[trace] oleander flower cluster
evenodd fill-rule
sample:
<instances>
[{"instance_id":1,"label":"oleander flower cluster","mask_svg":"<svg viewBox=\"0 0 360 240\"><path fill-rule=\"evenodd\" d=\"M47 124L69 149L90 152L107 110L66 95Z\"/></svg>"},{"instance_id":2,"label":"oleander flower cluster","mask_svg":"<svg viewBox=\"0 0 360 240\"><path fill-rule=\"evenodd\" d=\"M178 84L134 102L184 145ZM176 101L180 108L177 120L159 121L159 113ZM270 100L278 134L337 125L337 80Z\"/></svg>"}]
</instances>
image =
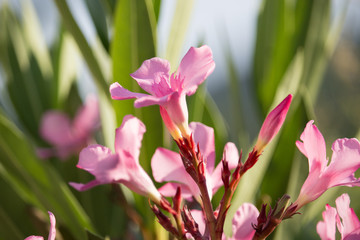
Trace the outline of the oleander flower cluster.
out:
<instances>
[{"instance_id":1,"label":"oleander flower cluster","mask_svg":"<svg viewBox=\"0 0 360 240\"><path fill-rule=\"evenodd\" d=\"M259 209L251 203L243 203L232 218L232 236L225 236L223 228L234 193L244 174L260 160L263 152L280 130L284 122L291 104L293 96L289 94L267 115L261 128L256 143L244 161L242 154L234 143L229 142L225 145L220 163L216 165L215 152L214 129L199 122L189 122L186 97L195 93L198 87L213 71L215 67L211 49L207 46L196 48L192 47L183 58L175 72L171 73L169 61L156 57L145 61L138 70L130 75L146 93L131 92L118 83L110 85L111 98L115 100L122 100L135 98L134 107L138 108L158 104L160 114L165 125L178 147L177 152L158 146L151 159L152 174L147 173L141 166L139 159L143 136L146 132L146 127L139 118L129 115L125 116L120 127L115 130L114 152L100 144L91 144L81 150L77 167L86 171L94 176L94 180L87 183L69 183L73 187L81 192L102 184L122 184L134 192L148 198L150 207L161 225L177 239L227 239L238 240L267 238L281 222L294 216L304 206L320 197L327 189L337 186L360 186L360 180L353 175L360 166L360 142L356 139L338 139L333 143L331 162L326 156L326 145L323 137L313 121L308 122L296 145L309 161L309 173L296 200L291 204L291 197L285 194L272 207L265 204ZM336 222L343 239L360 239L348 237L359 233L359 220L352 224L350 219L355 219L353 211L349 209L349 198L344 194L336 203L337 209L327 206L323 215L325 220L317 225L317 230L322 239L334 239ZM211 201L213 196L222 187L223 194L221 202L215 207ZM158 189L150 176L163 185ZM55 221L52 217L52 235L56 234L53 226ZM189 206L199 206L191 210Z\"/></svg>"}]
</instances>

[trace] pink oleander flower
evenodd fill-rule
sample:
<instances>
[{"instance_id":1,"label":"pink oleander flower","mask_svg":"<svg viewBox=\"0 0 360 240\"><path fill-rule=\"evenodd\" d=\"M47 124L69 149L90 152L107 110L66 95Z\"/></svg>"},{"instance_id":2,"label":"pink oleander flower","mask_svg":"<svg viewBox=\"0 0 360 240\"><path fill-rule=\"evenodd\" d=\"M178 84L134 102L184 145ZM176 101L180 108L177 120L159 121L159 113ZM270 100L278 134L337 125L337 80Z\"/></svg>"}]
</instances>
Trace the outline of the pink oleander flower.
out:
<instances>
[{"instance_id":1,"label":"pink oleander flower","mask_svg":"<svg viewBox=\"0 0 360 240\"><path fill-rule=\"evenodd\" d=\"M258 152L262 152L262 151L267 144L273 139L280 129L284 122L292 100L292 96L290 93L279 105L268 114L261 128L255 148Z\"/></svg>"},{"instance_id":2,"label":"pink oleander flower","mask_svg":"<svg viewBox=\"0 0 360 240\"><path fill-rule=\"evenodd\" d=\"M233 217L232 222L232 227L233 237L226 237L224 233L221 240L251 240L255 233L255 229L253 228L253 224L256 224L259 213L258 209L251 203L243 203L238 209ZM191 213L194 219L198 224L200 233L204 234L206 226L205 219L203 214L201 210L191 210Z\"/></svg>"},{"instance_id":3,"label":"pink oleander flower","mask_svg":"<svg viewBox=\"0 0 360 240\"><path fill-rule=\"evenodd\" d=\"M48 240L55 240L56 234L56 229L55 227L56 221L55 217L52 212L48 211L48 212L50 219L50 228L48 238ZM41 240L45 239L41 236L30 236L24 239L25 240Z\"/></svg>"},{"instance_id":4,"label":"pink oleander flower","mask_svg":"<svg viewBox=\"0 0 360 240\"><path fill-rule=\"evenodd\" d=\"M251 240L253 237L255 233L255 228L254 230L253 225L257 223L257 217L259 216L259 212L257 208L252 204L248 203L243 203L236 212L233 218L232 223L232 227L233 235L230 239L229 237L228 240Z\"/></svg>"},{"instance_id":5,"label":"pink oleander flower","mask_svg":"<svg viewBox=\"0 0 360 240\"><path fill-rule=\"evenodd\" d=\"M70 120L68 116L61 112L57 111L48 111L43 115L40 126L40 135L46 140L53 145L53 148L40 148L36 150L40 158L58 157L63 160L74 154L78 154L82 148L88 144L94 131L99 125L99 115L98 102L95 96L91 95L86 98L85 105L78 110L73 121Z\"/></svg>"},{"instance_id":6,"label":"pink oleander flower","mask_svg":"<svg viewBox=\"0 0 360 240\"><path fill-rule=\"evenodd\" d=\"M161 114L164 122L175 140L184 137L188 137L190 134L188 127L188 112L185 95L190 96L196 92L197 88L212 72L215 66L212 56L211 49L207 46L203 46L199 48L191 47L182 60L177 71L170 75L170 65L168 61L157 57L144 61L140 68L130 76L137 81L141 88L150 94L136 93L130 91L122 87L119 83L115 83L110 86L110 92L113 99L119 100L135 98L137 99L134 104L135 107L143 107L151 105L159 105Z\"/></svg>"},{"instance_id":7,"label":"pink oleander flower","mask_svg":"<svg viewBox=\"0 0 360 240\"><path fill-rule=\"evenodd\" d=\"M350 203L350 199L348 194L343 194L336 199L336 209L327 204L326 209L323 213L323 220L325 221L320 221L317 225L317 232L322 240L335 240L336 229L335 228L335 223L337 226L337 228L341 235L341 240L355 240L360 239L360 222L353 209L349 207Z\"/></svg>"},{"instance_id":8,"label":"pink oleander flower","mask_svg":"<svg viewBox=\"0 0 360 240\"><path fill-rule=\"evenodd\" d=\"M313 123L313 121L309 121L306 126L305 129L300 138L302 142L297 140L296 144L300 151L308 158L309 164L309 174L302 187L298 199L293 203L298 205L296 210L300 209L304 205L318 198L329 188L337 186L346 186L350 187L355 186L360 186L360 179L355 178L354 173L360 166L360 144L358 140L354 138L350 139L345 138L336 140L332 146L332 158L330 164L326 156L326 147L324 139L317 127Z\"/></svg>"},{"instance_id":9,"label":"pink oleander flower","mask_svg":"<svg viewBox=\"0 0 360 240\"><path fill-rule=\"evenodd\" d=\"M120 127L116 129L115 138L115 154L108 148L97 144L88 146L80 152L79 161L77 167L85 170L95 176L95 180L91 181L88 184L70 183L71 186L80 191L84 191L101 184L120 183L137 193L148 197L156 203L160 202L161 196L150 178L139 163L140 148L144 132L146 131L145 126L139 119L130 115L126 115Z\"/></svg>"},{"instance_id":10,"label":"pink oleander flower","mask_svg":"<svg viewBox=\"0 0 360 240\"><path fill-rule=\"evenodd\" d=\"M200 192L195 182L186 171L180 156L180 154L174 152L163 148L158 148L155 152L152 158L151 163L154 179L158 182L168 182L158 190L165 196L174 196L176 191L177 187L181 187L182 196L187 199L191 199L192 195L197 201L201 202L200 197ZM199 143L200 151L204 159L205 164L205 173L207 186L210 198L223 184L221 177L222 163L220 162L214 170L215 160L214 133L213 129L200 123L190 123L190 129L192 130L195 143ZM224 149L224 157L228 162L230 170L236 168L239 158L239 153L234 143L227 143Z\"/></svg>"}]
</instances>

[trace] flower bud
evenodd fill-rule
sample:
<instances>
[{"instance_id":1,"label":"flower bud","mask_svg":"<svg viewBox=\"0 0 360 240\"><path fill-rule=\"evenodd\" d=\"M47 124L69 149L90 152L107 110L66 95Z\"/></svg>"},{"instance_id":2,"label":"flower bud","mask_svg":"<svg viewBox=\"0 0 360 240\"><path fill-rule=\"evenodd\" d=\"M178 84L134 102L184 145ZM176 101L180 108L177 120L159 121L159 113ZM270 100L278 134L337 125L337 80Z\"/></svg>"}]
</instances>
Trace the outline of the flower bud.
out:
<instances>
[{"instance_id":1,"label":"flower bud","mask_svg":"<svg viewBox=\"0 0 360 240\"><path fill-rule=\"evenodd\" d=\"M256 145L255 144L255 148L260 154L265 147L275 136L278 132L283 124L292 100L292 96L290 93L278 106L269 113L264 122L261 128Z\"/></svg>"}]
</instances>

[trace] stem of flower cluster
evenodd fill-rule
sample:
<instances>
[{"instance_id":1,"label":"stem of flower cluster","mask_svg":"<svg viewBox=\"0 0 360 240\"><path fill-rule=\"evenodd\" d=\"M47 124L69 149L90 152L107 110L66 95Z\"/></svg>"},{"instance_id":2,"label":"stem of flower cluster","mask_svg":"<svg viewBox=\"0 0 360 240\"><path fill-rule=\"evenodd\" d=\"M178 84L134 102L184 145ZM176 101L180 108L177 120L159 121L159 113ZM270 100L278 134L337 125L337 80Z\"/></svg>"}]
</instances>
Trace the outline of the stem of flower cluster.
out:
<instances>
[{"instance_id":1,"label":"stem of flower cluster","mask_svg":"<svg viewBox=\"0 0 360 240\"><path fill-rule=\"evenodd\" d=\"M201 195L203 205L203 209L205 213L206 218L210 233L211 240L212 239L217 239L216 236L216 220L215 218L213 209L208 191L204 171L205 165L204 167L204 162L199 160L196 153L195 152L193 147L192 149L192 153L194 165L197 170L197 184L199 188Z\"/></svg>"},{"instance_id":2,"label":"stem of flower cluster","mask_svg":"<svg viewBox=\"0 0 360 240\"><path fill-rule=\"evenodd\" d=\"M203 205L203 211L204 209L206 219L210 234L211 239L217 239L216 236L216 219L214 215L213 209L208 191L206 181L205 172L205 164L202 159L200 151L198 146L198 152L196 152L195 147L196 149L194 142L192 138L192 136L190 136L190 141L188 141L189 145L188 146L188 150L190 154L192 163L196 171L196 179L193 180L197 183L197 184L200 191Z\"/></svg>"},{"instance_id":3,"label":"stem of flower cluster","mask_svg":"<svg viewBox=\"0 0 360 240\"><path fill-rule=\"evenodd\" d=\"M180 240L185 239L184 228L182 221L181 215L180 212L178 214L174 215L173 216L175 220L179 234L181 234L181 236Z\"/></svg>"},{"instance_id":4,"label":"stem of flower cluster","mask_svg":"<svg viewBox=\"0 0 360 240\"><path fill-rule=\"evenodd\" d=\"M204 180L200 179L202 180L199 179L198 186L201 193L201 195L203 203L203 207L208 225L210 233L211 239L217 239L216 236L216 220L214 215L213 208L211 202L206 185L206 181L204 176L203 178Z\"/></svg>"},{"instance_id":5,"label":"stem of flower cluster","mask_svg":"<svg viewBox=\"0 0 360 240\"><path fill-rule=\"evenodd\" d=\"M234 173L233 178L229 186L230 187L225 188L225 192L222 199L220 203L220 207L216 225L216 229L217 239L221 239L222 234L223 230L223 226L227 211L230 206L230 203L237 186L241 178L241 174L236 177L234 175L239 173L235 172L239 169L236 169Z\"/></svg>"}]
</instances>

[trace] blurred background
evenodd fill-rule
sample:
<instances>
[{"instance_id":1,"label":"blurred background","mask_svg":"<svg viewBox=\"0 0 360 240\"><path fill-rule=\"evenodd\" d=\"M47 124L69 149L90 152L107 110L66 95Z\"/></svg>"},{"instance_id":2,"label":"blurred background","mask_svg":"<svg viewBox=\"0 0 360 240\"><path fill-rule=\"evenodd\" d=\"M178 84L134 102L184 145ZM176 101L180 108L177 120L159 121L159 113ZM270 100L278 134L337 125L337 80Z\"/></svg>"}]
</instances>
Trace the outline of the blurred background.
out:
<instances>
[{"instance_id":1,"label":"blurred background","mask_svg":"<svg viewBox=\"0 0 360 240\"><path fill-rule=\"evenodd\" d=\"M307 159L294 147L308 120L313 119L326 139L329 158L331 154L331 143L338 138L360 137L360 1L323 0L229 1L181 0L162 1L158 0L78 0L74 1L58 0L51 1L31 0L0 0L0 190L0 239L22 239L31 234L47 235L48 209L57 217L58 239L168 239L167 234L157 225L145 199L117 186L102 186L80 193L68 186L68 181L85 182L93 178L76 167L79 149L64 158L53 154L47 161L39 157L39 149L55 149L55 144L43 137L40 131L45 112L57 110L72 120L91 92L98 97L101 123L88 140L113 148L114 130L121 124L124 114L137 115L148 127L144 137L140 162L150 175L150 158L158 146L176 149L162 125L157 106L134 110L133 100L115 101L110 99L108 88L113 81L133 91L140 91L130 76L145 60L155 56L168 59L174 72L182 57L191 46L209 45L213 51L216 69L196 94L187 98L190 121L199 121L215 128L217 161L220 161L223 147L227 141L232 141L246 154L250 151L266 114L290 92L295 96L282 132L264 152L261 160L242 180L230 210L225 232L231 235L231 216L243 202L252 202L259 207L263 202L272 204L286 192L295 200L308 171ZM334 200L343 192L349 192L355 212L360 216L360 203L354 200L360 198L360 189L336 188L329 191L316 201L302 210L302 214L284 222L270 239L317 239L316 226L326 203L335 206ZM221 200L221 190L213 199L214 206Z\"/></svg>"}]
</instances>

